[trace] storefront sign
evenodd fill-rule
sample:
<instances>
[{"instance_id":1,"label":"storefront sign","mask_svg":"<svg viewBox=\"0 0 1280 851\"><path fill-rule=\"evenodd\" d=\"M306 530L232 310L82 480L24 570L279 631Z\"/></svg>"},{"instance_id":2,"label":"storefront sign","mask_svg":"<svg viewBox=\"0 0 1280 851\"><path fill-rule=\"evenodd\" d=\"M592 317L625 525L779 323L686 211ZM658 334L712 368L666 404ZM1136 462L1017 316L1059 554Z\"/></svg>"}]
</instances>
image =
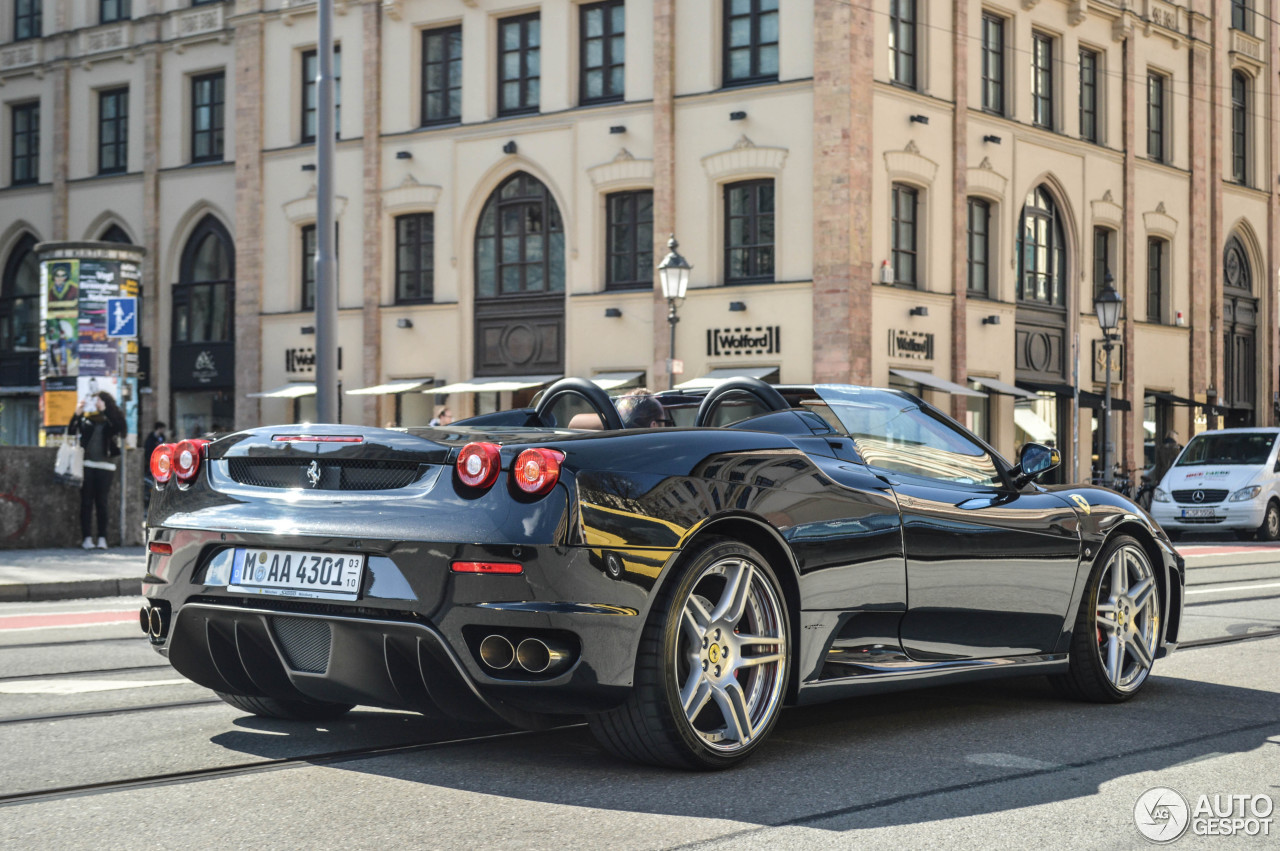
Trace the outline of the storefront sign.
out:
<instances>
[{"instance_id":1,"label":"storefront sign","mask_svg":"<svg viewBox=\"0 0 1280 851\"><path fill-rule=\"evenodd\" d=\"M1092 378L1095 383L1105 383L1106 363L1106 353L1103 347L1103 340L1093 340L1093 359ZM1124 344L1118 341L1113 344L1111 371L1111 384L1123 383L1124 377Z\"/></svg>"},{"instance_id":2,"label":"storefront sign","mask_svg":"<svg viewBox=\"0 0 1280 851\"><path fill-rule=\"evenodd\" d=\"M316 354L311 346L285 349L285 372L290 375L310 375L314 374L316 363ZM342 370L342 348L339 346L337 354L337 369Z\"/></svg>"},{"instance_id":3,"label":"storefront sign","mask_svg":"<svg viewBox=\"0 0 1280 851\"><path fill-rule=\"evenodd\" d=\"M736 355L763 355L780 353L780 326L759 326L707 330L707 356L713 357L731 354Z\"/></svg>"},{"instance_id":4,"label":"storefront sign","mask_svg":"<svg viewBox=\"0 0 1280 851\"><path fill-rule=\"evenodd\" d=\"M934 356L934 334L924 332L895 330L891 329L889 333L889 356L893 358L905 358L923 360L932 360Z\"/></svg>"},{"instance_id":5,"label":"storefront sign","mask_svg":"<svg viewBox=\"0 0 1280 851\"><path fill-rule=\"evenodd\" d=\"M170 381L172 388L190 390L223 388L234 386L234 349L231 343L177 344L171 348L170 367L171 374Z\"/></svg>"}]
</instances>

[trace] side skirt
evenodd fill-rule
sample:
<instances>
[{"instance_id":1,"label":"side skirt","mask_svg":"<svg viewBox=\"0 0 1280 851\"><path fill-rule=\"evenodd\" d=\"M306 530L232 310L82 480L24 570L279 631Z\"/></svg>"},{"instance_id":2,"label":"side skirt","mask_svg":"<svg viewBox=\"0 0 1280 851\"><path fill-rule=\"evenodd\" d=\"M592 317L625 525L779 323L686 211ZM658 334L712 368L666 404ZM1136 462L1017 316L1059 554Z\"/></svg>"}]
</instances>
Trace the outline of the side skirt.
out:
<instances>
[{"instance_id":1,"label":"side skirt","mask_svg":"<svg viewBox=\"0 0 1280 851\"><path fill-rule=\"evenodd\" d=\"M909 689L1006 677L1056 674L1063 672L1068 668L1068 655L1057 653L1009 658L932 662L892 662L881 666L867 665L860 674L801 684L795 704L806 705L858 695L884 693Z\"/></svg>"}]
</instances>

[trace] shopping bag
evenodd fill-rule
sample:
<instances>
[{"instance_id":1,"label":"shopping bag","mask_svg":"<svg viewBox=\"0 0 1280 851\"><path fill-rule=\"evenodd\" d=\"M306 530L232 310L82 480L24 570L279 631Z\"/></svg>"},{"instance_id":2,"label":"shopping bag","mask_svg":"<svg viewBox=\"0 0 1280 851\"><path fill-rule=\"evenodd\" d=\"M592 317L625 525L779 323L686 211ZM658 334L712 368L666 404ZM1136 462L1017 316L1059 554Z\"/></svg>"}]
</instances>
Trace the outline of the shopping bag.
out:
<instances>
[{"instance_id":1,"label":"shopping bag","mask_svg":"<svg viewBox=\"0 0 1280 851\"><path fill-rule=\"evenodd\" d=\"M59 448L56 456L54 476L55 480L65 485L80 486L83 482L83 472L84 452L81 446L65 441Z\"/></svg>"}]
</instances>

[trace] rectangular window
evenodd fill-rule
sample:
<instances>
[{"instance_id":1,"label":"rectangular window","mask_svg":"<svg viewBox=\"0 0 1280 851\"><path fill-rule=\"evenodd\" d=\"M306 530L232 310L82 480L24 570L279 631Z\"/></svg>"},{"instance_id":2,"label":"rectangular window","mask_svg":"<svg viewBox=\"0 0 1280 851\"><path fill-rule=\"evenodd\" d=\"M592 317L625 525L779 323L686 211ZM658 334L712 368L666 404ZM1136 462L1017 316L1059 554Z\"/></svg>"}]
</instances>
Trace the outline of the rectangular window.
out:
<instances>
[{"instance_id":1,"label":"rectangular window","mask_svg":"<svg viewBox=\"0 0 1280 851\"><path fill-rule=\"evenodd\" d=\"M313 223L301 227L301 249L302 255L301 278L301 310L314 310L316 295L316 260L318 251L317 240L317 225ZM339 231L338 225L335 221L334 229L334 255L336 261ZM336 262L334 269L336 286Z\"/></svg>"},{"instance_id":2,"label":"rectangular window","mask_svg":"<svg viewBox=\"0 0 1280 851\"><path fill-rule=\"evenodd\" d=\"M12 185L36 183L39 177L40 111L39 100L27 103L16 105L11 108L12 133L11 180Z\"/></svg>"},{"instance_id":3,"label":"rectangular window","mask_svg":"<svg viewBox=\"0 0 1280 851\"><path fill-rule=\"evenodd\" d=\"M625 43L625 10L622 0L608 0L580 7L580 65L579 98L581 103L596 103L624 99Z\"/></svg>"},{"instance_id":4,"label":"rectangular window","mask_svg":"<svg viewBox=\"0 0 1280 851\"><path fill-rule=\"evenodd\" d=\"M723 56L723 80L725 86L776 80L779 72L779 0L723 0L724 47Z\"/></svg>"},{"instance_id":5,"label":"rectangular window","mask_svg":"<svg viewBox=\"0 0 1280 851\"><path fill-rule=\"evenodd\" d=\"M893 83L912 89L917 89L917 17L915 0L890 0L890 17L889 46L891 79Z\"/></svg>"},{"instance_id":6,"label":"rectangular window","mask_svg":"<svg viewBox=\"0 0 1280 851\"><path fill-rule=\"evenodd\" d=\"M1079 112L1080 134L1082 139L1095 143L1099 142L1098 111L1098 73L1099 53L1082 47L1079 52L1080 93L1079 98Z\"/></svg>"},{"instance_id":7,"label":"rectangular window","mask_svg":"<svg viewBox=\"0 0 1280 851\"><path fill-rule=\"evenodd\" d=\"M15 0L14 11L14 33L13 40L18 41L42 37L42 0Z\"/></svg>"},{"instance_id":8,"label":"rectangular window","mask_svg":"<svg viewBox=\"0 0 1280 851\"><path fill-rule=\"evenodd\" d=\"M462 77L462 26L423 31L423 66L421 120L422 125L460 121L461 111Z\"/></svg>"},{"instance_id":9,"label":"rectangular window","mask_svg":"<svg viewBox=\"0 0 1280 851\"><path fill-rule=\"evenodd\" d=\"M1005 65L1004 44L1004 19L985 13L982 20L982 109L1001 115L1005 115L1004 74Z\"/></svg>"},{"instance_id":10,"label":"rectangular window","mask_svg":"<svg viewBox=\"0 0 1280 851\"><path fill-rule=\"evenodd\" d=\"M100 174L123 172L127 170L128 110L129 91L128 87L99 92L98 150L99 154L98 169Z\"/></svg>"},{"instance_id":11,"label":"rectangular window","mask_svg":"<svg viewBox=\"0 0 1280 851\"><path fill-rule=\"evenodd\" d=\"M1147 321L1157 323L1162 322L1164 313L1163 307L1165 248L1165 241L1158 238L1148 238L1147 299Z\"/></svg>"},{"instance_id":12,"label":"rectangular window","mask_svg":"<svg viewBox=\"0 0 1280 851\"><path fill-rule=\"evenodd\" d=\"M501 20L498 24L499 35L498 68L499 87L498 106L499 115L538 111L540 103L540 17L535 13Z\"/></svg>"},{"instance_id":13,"label":"rectangular window","mask_svg":"<svg viewBox=\"0 0 1280 851\"><path fill-rule=\"evenodd\" d=\"M129 19L131 15L130 0L100 0L100 23L109 23Z\"/></svg>"},{"instance_id":14,"label":"rectangular window","mask_svg":"<svg viewBox=\"0 0 1280 851\"><path fill-rule=\"evenodd\" d=\"M1252 24L1253 12L1250 0L1231 0L1231 28L1249 33L1253 32Z\"/></svg>"},{"instance_id":15,"label":"rectangular window","mask_svg":"<svg viewBox=\"0 0 1280 851\"><path fill-rule=\"evenodd\" d=\"M302 52L302 88L301 143L315 142L318 111L318 55L316 49ZM335 45L332 66L334 81L334 126L335 136L340 136L341 76L341 57L340 46Z\"/></svg>"},{"instance_id":16,"label":"rectangular window","mask_svg":"<svg viewBox=\"0 0 1280 851\"><path fill-rule=\"evenodd\" d=\"M222 161L224 144L224 72L217 72L192 78L192 114L191 118L192 162Z\"/></svg>"},{"instance_id":17,"label":"rectangular window","mask_svg":"<svg viewBox=\"0 0 1280 851\"><path fill-rule=\"evenodd\" d=\"M396 279L396 303L415 303L430 302L433 298L434 246L434 213L416 213L395 217L396 245L395 265Z\"/></svg>"},{"instance_id":18,"label":"rectangular window","mask_svg":"<svg viewBox=\"0 0 1280 851\"><path fill-rule=\"evenodd\" d=\"M774 273L774 219L775 209L774 180L766 179L729 184L725 188L725 266L727 283L744 283L772 281Z\"/></svg>"},{"instance_id":19,"label":"rectangular window","mask_svg":"<svg viewBox=\"0 0 1280 851\"><path fill-rule=\"evenodd\" d=\"M1093 285L1095 298L1102 293L1106 286L1106 280L1111 271L1112 263L1111 256L1112 230L1102 227L1095 227L1093 237Z\"/></svg>"},{"instance_id":20,"label":"rectangular window","mask_svg":"<svg viewBox=\"0 0 1280 851\"><path fill-rule=\"evenodd\" d=\"M990 222L990 205L987 201L971 198L968 202L968 290L971 295L989 296L990 242L989 228Z\"/></svg>"},{"instance_id":21,"label":"rectangular window","mask_svg":"<svg viewBox=\"0 0 1280 851\"><path fill-rule=\"evenodd\" d=\"M1148 78L1148 107L1147 111L1148 127L1148 157L1155 162L1165 162L1167 155L1165 144L1165 75L1149 71Z\"/></svg>"},{"instance_id":22,"label":"rectangular window","mask_svg":"<svg viewBox=\"0 0 1280 851\"><path fill-rule=\"evenodd\" d=\"M972 389L980 391L987 391L980 397L966 396L965 427L984 441L991 442L991 397L987 388L974 382L969 382L968 386Z\"/></svg>"},{"instance_id":23,"label":"rectangular window","mask_svg":"<svg viewBox=\"0 0 1280 851\"><path fill-rule=\"evenodd\" d=\"M1233 179L1240 184L1248 184L1249 115L1248 111L1249 93L1249 81L1245 74L1236 70L1232 75L1232 169Z\"/></svg>"},{"instance_id":24,"label":"rectangular window","mask_svg":"<svg viewBox=\"0 0 1280 851\"><path fill-rule=\"evenodd\" d=\"M913 287L918 286L917 270L918 258L917 226L918 216L918 189L895 183L892 188L891 255L891 263L896 284Z\"/></svg>"},{"instance_id":25,"label":"rectangular window","mask_svg":"<svg viewBox=\"0 0 1280 851\"><path fill-rule=\"evenodd\" d=\"M1053 64L1054 41L1052 37L1041 33L1033 33L1032 68L1031 88L1033 104L1033 123L1040 128L1052 130L1055 122Z\"/></svg>"},{"instance_id":26,"label":"rectangular window","mask_svg":"<svg viewBox=\"0 0 1280 851\"><path fill-rule=\"evenodd\" d=\"M607 252L606 287L611 288L652 288L654 276L653 251L653 194L652 189L609 194L606 199L607 215Z\"/></svg>"}]
</instances>

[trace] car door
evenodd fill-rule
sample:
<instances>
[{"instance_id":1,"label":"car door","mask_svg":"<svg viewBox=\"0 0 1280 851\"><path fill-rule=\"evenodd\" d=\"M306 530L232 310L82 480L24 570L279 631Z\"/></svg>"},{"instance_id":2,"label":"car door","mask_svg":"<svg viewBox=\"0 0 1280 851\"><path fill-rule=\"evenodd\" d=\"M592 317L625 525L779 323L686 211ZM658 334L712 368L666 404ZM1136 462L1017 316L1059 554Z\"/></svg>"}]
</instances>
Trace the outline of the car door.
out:
<instances>
[{"instance_id":1,"label":"car door","mask_svg":"<svg viewBox=\"0 0 1280 851\"><path fill-rule=\"evenodd\" d=\"M1052 652L1061 634L1076 578L1080 552L1078 521L1068 502L1033 486L1015 491L1002 470L1004 466L981 443L947 419L926 408L908 406L886 420L878 434L856 437L858 448L869 468L891 485L899 501L907 576L907 610L900 627L901 643L910 657L920 660L996 658Z\"/></svg>"}]
</instances>

